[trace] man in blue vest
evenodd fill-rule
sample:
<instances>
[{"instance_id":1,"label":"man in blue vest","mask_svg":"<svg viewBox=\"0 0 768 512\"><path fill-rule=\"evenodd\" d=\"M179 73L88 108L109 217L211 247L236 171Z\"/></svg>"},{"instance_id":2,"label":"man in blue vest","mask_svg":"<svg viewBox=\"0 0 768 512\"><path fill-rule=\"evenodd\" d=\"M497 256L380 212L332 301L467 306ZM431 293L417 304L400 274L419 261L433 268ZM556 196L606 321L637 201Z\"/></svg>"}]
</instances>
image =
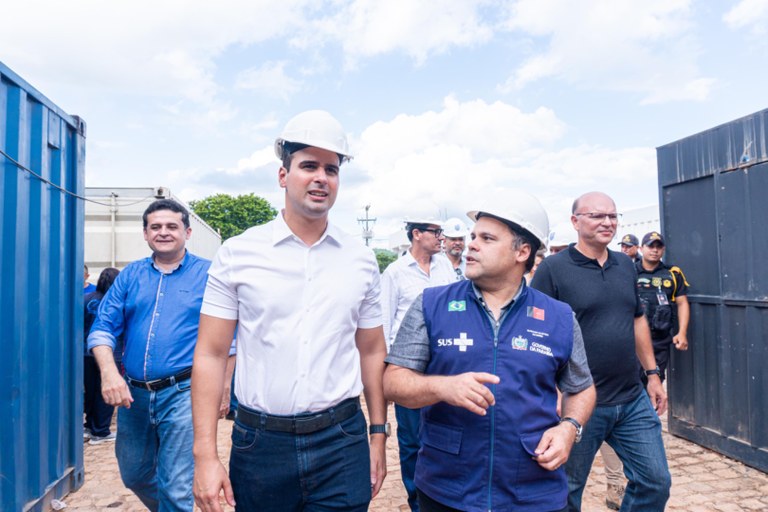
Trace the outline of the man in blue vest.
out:
<instances>
[{"instance_id":1,"label":"man in blue vest","mask_svg":"<svg viewBox=\"0 0 768 512\"><path fill-rule=\"evenodd\" d=\"M425 290L408 311L386 360L384 383L386 398L410 408L422 407L421 443L415 477L421 511L559 511L566 505L567 485L563 466L591 413L596 397L583 346L580 330L570 307L526 286L523 275L532 267L538 248L544 244L549 231L547 215L539 201L526 193L516 192L505 196L505 206L472 211L467 214L475 223L468 248L466 274L468 280ZM563 392L562 419L557 412L557 388Z\"/></svg>"}]
</instances>

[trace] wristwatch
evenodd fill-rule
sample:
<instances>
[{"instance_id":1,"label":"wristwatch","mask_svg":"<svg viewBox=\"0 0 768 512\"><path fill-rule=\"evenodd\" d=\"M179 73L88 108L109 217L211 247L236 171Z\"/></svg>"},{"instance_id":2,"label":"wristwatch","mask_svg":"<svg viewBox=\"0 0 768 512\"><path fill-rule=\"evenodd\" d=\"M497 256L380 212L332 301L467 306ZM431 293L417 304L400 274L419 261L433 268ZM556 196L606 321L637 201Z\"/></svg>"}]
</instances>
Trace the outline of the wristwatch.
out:
<instances>
[{"instance_id":1,"label":"wristwatch","mask_svg":"<svg viewBox=\"0 0 768 512\"><path fill-rule=\"evenodd\" d=\"M656 375L660 377L661 377L661 374L660 369L657 365L654 369L648 370L644 370L644 372L646 376L647 377L651 375Z\"/></svg>"},{"instance_id":2,"label":"wristwatch","mask_svg":"<svg viewBox=\"0 0 768 512\"><path fill-rule=\"evenodd\" d=\"M570 417L562 417L559 423L567 422L573 425L576 429L576 434L575 443L579 443L581 441L583 428L581 424L576 420Z\"/></svg>"},{"instance_id":3,"label":"wristwatch","mask_svg":"<svg viewBox=\"0 0 768 512\"><path fill-rule=\"evenodd\" d=\"M391 427L389 422L384 424L371 424L369 427L369 435L378 434L385 434L386 438L389 438L391 434Z\"/></svg>"}]
</instances>

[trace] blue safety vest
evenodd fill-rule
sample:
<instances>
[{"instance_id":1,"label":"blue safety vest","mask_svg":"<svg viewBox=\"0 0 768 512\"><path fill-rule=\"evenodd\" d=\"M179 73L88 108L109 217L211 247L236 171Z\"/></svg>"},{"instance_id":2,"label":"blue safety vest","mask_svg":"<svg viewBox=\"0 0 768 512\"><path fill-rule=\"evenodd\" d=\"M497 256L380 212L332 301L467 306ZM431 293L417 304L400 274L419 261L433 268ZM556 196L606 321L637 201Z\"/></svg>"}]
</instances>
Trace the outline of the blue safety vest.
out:
<instances>
[{"instance_id":1,"label":"blue safety vest","mask_svg":"<svg viewBox=\"0 0 768 512\"><path fill-rule=\"evenodd\" d=\"M544 431L556 425L560 419L556 413L556 375L568 362L573 347L573 316L569 306L524 285L519 297L497 323L489 317L474 291L471 281L462 281L451 285L425 289L423 296L423 311L430 342L430 360L425 375L454 375L466 372L487 372L500 376L500 384L489 386L497 401L484 417L442 402L422 408L420 436L422 443L418 456L415 479L417 487L435 500L451 507L469 511L524 511L539 512L559 510L566 505L567 487L564 468L548 472L531 459Z\"/></svg>"}]
</instances>

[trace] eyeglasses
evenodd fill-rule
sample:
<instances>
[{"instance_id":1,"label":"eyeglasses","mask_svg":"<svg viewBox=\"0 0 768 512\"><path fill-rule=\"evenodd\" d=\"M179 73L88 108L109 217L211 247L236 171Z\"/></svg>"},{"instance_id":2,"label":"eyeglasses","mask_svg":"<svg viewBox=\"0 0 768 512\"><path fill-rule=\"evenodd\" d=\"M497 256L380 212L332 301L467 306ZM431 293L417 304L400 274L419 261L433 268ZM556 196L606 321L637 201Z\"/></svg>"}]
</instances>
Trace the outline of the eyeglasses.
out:
<instances>
[{"instance_id":1,"label":"eyeglasses","mask_svg":"<svg viewBox=\"0 0 768 512\"><path fill-rule=\"evenodd\" d=\"M436 238L438 238L443 235L444 230L439 228L426 228L419 231L425 231L433 233Z\"/></svg>"},{"instance_id":2,"label":"eyeglasses","mask_svg":"<svg viewBox=\"0 0 768 512\"><path fill-rule=\"evenodd\" d=\"M621 214L617 213L611 213L589 212L583 213L575 213L574 216L585 216L591 220L597 220L602 221L607 218L609 222L613 223L618 222L621 218Z\"/></svg>"}]
</instances>

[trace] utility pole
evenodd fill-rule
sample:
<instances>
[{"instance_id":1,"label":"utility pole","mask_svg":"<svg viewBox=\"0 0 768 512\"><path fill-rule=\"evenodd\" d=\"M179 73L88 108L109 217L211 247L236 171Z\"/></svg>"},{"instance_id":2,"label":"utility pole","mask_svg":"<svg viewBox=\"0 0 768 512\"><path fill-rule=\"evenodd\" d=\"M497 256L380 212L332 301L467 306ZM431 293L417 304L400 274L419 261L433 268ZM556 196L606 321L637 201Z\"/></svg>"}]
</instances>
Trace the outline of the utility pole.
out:
<instances>
[{"instance_id":1,"label":"utility pole","mask_svg":"<svg viewBox=\"0 0 768 512\"><path fill-rule=\"evenodd\" d=\"M358 218L357 220L363 227L363 238L367 247L369 243L373 236L373 232L369 225L371 226L375 223L377 219L369 217L369 211L371 204L365 206L365 218Z\"/></svg>"}]
</instances>

